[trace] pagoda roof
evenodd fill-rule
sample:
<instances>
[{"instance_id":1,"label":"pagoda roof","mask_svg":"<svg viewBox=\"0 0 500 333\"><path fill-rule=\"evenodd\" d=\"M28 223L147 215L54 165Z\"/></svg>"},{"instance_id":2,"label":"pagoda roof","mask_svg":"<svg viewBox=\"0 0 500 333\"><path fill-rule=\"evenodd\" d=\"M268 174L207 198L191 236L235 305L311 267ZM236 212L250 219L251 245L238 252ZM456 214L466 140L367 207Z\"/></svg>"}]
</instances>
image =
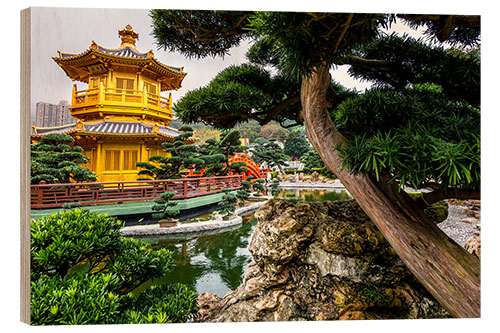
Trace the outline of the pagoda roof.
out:
<instances>
[{"instance_id":1,"label":"pagoda roof","mask_svg":"<svg viewBox=\"0 0 500 333\"><path fill-rule=\"evenodd\" d=\"M80 121L79 122L67 125L52 127L40 127L32 126L31 133L31 137L40 138L48 134L56 133L72 135L70 134L83 134L97 136L124 136L145 137L158 136L172 139L176 136L182 134L183 132L177 130L166 126L155 125L139 122L102 121L95 123L84 123ZM196 141L196 138L189 138L188 141Z\"/></svg>"},{"instance_id":2,"label":"pagoda roof","mask_svg":"<svg viewBox=\"0 0 500 333\"><path fill-rule=\"evenodd\" d=\"M156 74L161 78L174 78L174 80L168 80L169 84L162 80L161 91L176 89L180 89L183 78L188 74L183 71L183 67L177 67L165 65L156 59L152 50L146 53L140 52L135 48L135 39L137 39L138 34L132 31L131 27L127 25L126 29L119 31L119 35L123 36L121 45L117 48L108 48L98 45L94 40L89 48L81 53L71 53L58 51L58 56L52 58L66 73L71 79L83 82L88 83L91 73L106 72L108 67L113 64L121 64L142 67Z\"/></svg>"}]
</instances>

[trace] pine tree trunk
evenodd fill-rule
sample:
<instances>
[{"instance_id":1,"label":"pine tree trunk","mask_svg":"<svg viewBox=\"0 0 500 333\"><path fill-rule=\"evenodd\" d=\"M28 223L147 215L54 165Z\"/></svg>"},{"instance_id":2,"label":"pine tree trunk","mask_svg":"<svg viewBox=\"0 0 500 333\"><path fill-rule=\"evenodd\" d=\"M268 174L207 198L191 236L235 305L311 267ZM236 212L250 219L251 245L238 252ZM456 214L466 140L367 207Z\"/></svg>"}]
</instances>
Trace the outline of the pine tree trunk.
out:
<instances>
[{"instance_id":1,"label":"pine tree trunk","mask_svg":"<svg viewBox=\"0 0 500 333\"><path fill-rule=\"evenodd\" d=\"M301 90L302 114L308 138L331 172L337 176L357 202L379 229L410 270L422 284L450 314L456 317L480 318L480 264L478 258L470 254L452 240L424 215L422 210L402 191L397 191L396 187L381 181L377 182L368 175L352 175L341 168L341 159L334 147L343 141L344 137L335 127L327 111L326 93L331 80L327 66L320 66L312 75L303 78Z\"/></svg>"}]
</instances>

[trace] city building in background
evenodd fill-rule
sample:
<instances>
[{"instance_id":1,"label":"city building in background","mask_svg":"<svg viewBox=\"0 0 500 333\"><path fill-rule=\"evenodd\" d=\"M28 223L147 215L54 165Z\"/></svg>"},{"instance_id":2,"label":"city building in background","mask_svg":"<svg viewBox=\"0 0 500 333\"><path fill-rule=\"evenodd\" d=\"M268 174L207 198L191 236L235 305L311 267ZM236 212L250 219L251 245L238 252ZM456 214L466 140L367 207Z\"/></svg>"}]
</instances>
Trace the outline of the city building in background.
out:
<instances>
[{"instance_id":1,"label":"city building in background","mask_svg":"<svg viewBox=\"0 0 500 333\"><path fill-rule=\"evenodd\" d=\"M36 115L33 121L33 125L39 127L52 127L61 126L69 124L76 123L76 120L72 117L69 103L65 100L61 100L58 104L54 104L43 102L38 102L36 105Z\"/></svg>"}]
</instances>

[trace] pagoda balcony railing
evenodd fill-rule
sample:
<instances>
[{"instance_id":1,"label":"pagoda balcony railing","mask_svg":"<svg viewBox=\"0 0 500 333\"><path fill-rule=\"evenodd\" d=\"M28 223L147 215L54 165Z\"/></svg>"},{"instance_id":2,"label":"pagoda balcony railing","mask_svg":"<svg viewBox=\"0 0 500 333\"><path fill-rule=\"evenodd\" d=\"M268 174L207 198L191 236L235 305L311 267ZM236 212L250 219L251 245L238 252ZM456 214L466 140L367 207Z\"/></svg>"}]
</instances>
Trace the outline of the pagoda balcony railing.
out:
<instances>
[{"instance_id":1,"label":"pagoda balcony railing","mask_svg":"<svg viewBox=\"0 0 500 333\"><path fill-rule=\"evenodd\" d=\"M31 185L31 209L38 209L57 208L66 203L77 202L82 205L103 204L108 204L139 201L151 201L159 197L162 192L169 191L177 192L171 199L184 199L222 192L223 188L227 188L235 190L241 188L242 175L233 175L229 176L207 177L189 177L180 179L158 180L106 182L80 183L56 184L43 184Z\"/></svg>"},{"instance_id":2,"label":"pagoda balcony railing","mask_svg":"<svg viewBox=\"0 0 500 333\"><path fill-rule=\"evenodd\" d=\"M118 104L143 107L152 107L171 111L172 101L171 95L167 98L160 95L148 93L146 90L134 90L128 89L108 88L101 86L98 88L76 91L76 84L73 89L72 107L86 107L95 105Z\"/></svg>"}]
</instances>

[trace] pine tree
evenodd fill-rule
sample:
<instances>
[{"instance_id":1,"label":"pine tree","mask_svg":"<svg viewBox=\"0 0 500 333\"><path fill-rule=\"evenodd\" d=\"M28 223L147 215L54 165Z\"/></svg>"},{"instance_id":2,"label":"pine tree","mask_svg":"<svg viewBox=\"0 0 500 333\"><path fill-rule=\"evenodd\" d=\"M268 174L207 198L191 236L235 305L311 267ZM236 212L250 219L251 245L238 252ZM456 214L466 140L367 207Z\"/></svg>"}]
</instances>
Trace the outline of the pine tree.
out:
<instances>
[{"instance_id":1,"label":"pine tree","mask_svg":"<svg viewBox=\"0 0 500 333\"><path fill-rule=\"evenodd\" d=\"M97 175L87 168L80 165L86 163L90 160L82 154L83 150L80 146L70 146L75 141L72 137L66 134L60 134L54 133L43 136L41 142L31 145L31 184L37 184L42 180L48 183L92 182L97 181Z\"/></svg>"},{"instance_id":2,"label":"pine tree","mask_svg":"<svg viewBox=\"0 0 500 333\"><path fill-rule=\"evenodd\" d=\"M267 163L269 168L276 166L278 167L281 173L284 173L283 166L289 166L286 162L289 158L284 152L282 148L273 140L263 145L262 151L258 150L254 150L252 153L259 161Z\"/></svg>"},{"instance_id":3,"label":"pine tree","mask_svg":"<svg viewBox=\"0 0 500 333\"><path fill-rule=\"evenodd\" d=\"M152 214L152 217L156 219L164 219L178 215L180 211L177 209L173 209L171 208L177 206L177 202L171 202L171 198L176 195L176 191L170 191L161 193L160 198L154 199L154 205L152 206L152 210L158 212Z\"/></svg>"},{"instance_id":4,"label":"pine tree","mask_svg":"<svg viewBox=\"0 0 500 333\"><path fill-rule=\"evenodd\" d=\"M236 209L237 196L233 191L232 189L225 188L222 190L224 194L219 204L222 207L219 211L220 213L225 215L226 216L233 214Z\"/></svg>"},{"instance_id":5,"label":"pine tree","mask_svg":"<svg viewBox=\"0 0 500 333\"><path fill-rule=\"evenodd\" d=\"M241 183L242 188L237 191L236 194L237 198L241 200L241 202L245 202L250 196L252 188L252 182L251 182L254 178L253 176L249 176L243 181Z\"/></svg>"},{"instance_id":6,"label":"pine tree","mask_svg":"<svg viewBox=\"0 0 500 333\"><path fill-rule=\"evenodd\" d=\"M213 138L207 140L200 148L200 159L202 159L205 168L204 175L209 176L223 176L227 175L231 172L236 173L240 173L244 170L245 162L240 162L230 163L231 157L240 152L243 152L247 147L241 145L239 130L222 131L220 135L220 141Z\"/></svg>"},{"instance_id":7,"label":"pine tree","mask_svg":"<svg viewBox=\"0 0 500 333\"><path fill-rule=\"evenodd\" d=\"M184 169L193 169L200 170L203 166L203 162L196 146L185 141L193 136L193 129L188 126L182 126L179 130L184 133L175 137L173 143L167 142L162 143L165 152L168 157L156 155L149 158L150 163L144 162L137 162L136 167L144 168L138 172L138 176L146 176L138 179L138 180L161 179L166 179L181 178L180 171Z\"/></svg>"},{"instance_id":8,"label":"pine tree","mask_svg":"<svg viewBox=\"0 0 500 333\"><path fill-rule=\"evenodd\" d=\"M251 34L254 42L247 56L252 64L229 67L221 72L205 87L188 93L176 105L176 115L187 121L202 121L220 128L229 128L253 118L262 126L274 120L285 126L296 124L305 125L307 137L330 171L337 175L348 191L377 226L415 276L454 317L478 317L480 313L480 267L478 258L467 253L427 218L423 211L430 204L447 198L476 199L480 198L480 17L461 15L413 15L338 13L178 11L154 10L152 14L154 28L153 34L160 45L190 56L221 56ZM348 91L332 81L330 69L340 65L348 65L350 74L361 79L371 81L375 86L365 92ZM434 39L432 44L405 36L388 35L383 31L397 20L414 27L424 27L428 38ZM415 202L403 189L408 186L423 190L423 200ZM445 48L441 46L444 41L458 48Z\"/></svg>"},{"instance_id":9,"label":"pine tree","mask_svg":"<svg viewBox=\"0 0 500 333\"><path fill-rule=\"evenodd\" d=\"M336 176L327 169L323 161L317 152L313 150L310 150L301 157L300 160L304 164L303 171L309 174L312 173L314 169L318 170L320 175L331 178L336 178Z\"/></svg>"},{"instance_id":10,"label":"pine tree","mask_svg":"<svg viewBox=\"0 0 500 333\"><path fill-rule=\"evenodd\" d=\"M290 132L286 139L284 143L284 153L292 158L292 159L297 160L306 153L312 149L304 134L297 130Z\"/></svg>"}]
</instances>

